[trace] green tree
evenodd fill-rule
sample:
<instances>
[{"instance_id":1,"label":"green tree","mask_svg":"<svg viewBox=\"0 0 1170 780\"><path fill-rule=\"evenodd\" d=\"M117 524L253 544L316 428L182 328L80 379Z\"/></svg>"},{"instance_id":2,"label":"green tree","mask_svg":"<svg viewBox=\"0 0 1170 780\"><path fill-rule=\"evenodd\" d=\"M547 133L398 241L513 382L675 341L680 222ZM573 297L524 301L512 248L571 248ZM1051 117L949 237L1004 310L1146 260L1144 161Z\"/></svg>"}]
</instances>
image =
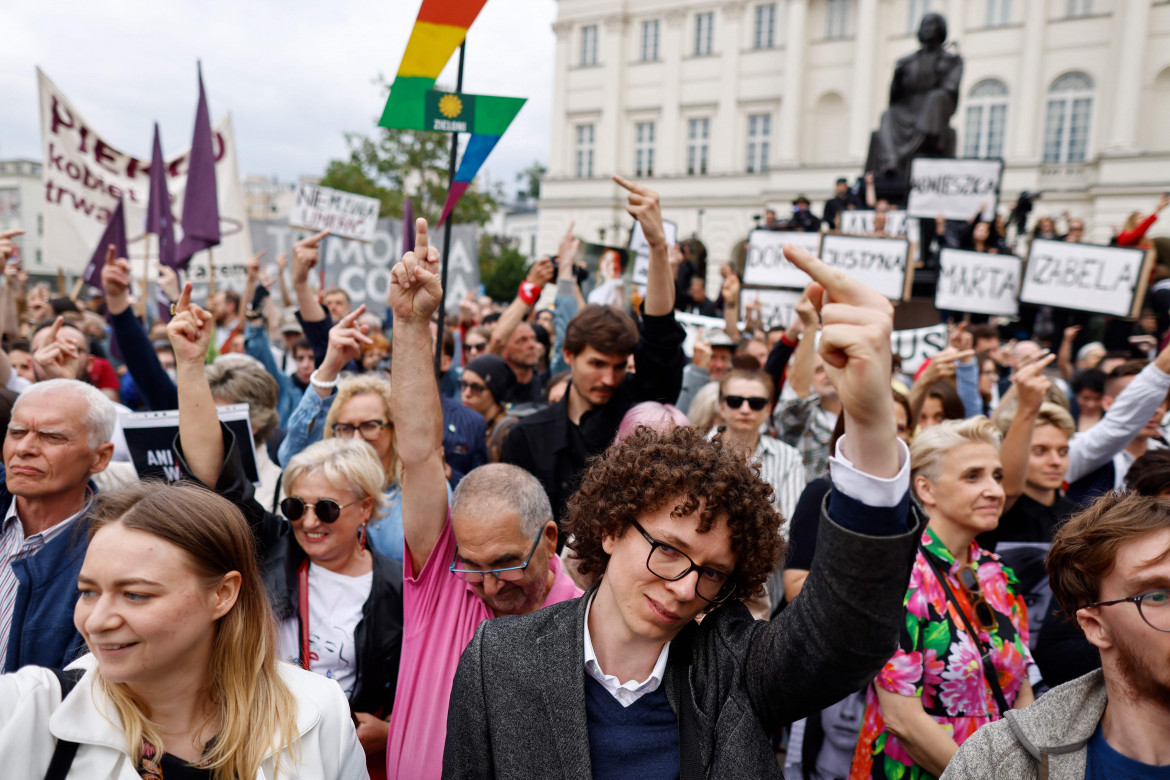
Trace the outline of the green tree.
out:
<instances>
[{"instance_id":1,"label":"green tree","mask_svg":"<svg viewBox=\"0 0 1170 780\"><path fill-rule=\"evenodd\" d=\"M520 284L526 277L528 270L527 261L509 239L484 233L480 236L479 251L480 279L488 296L498 301L512 301Z\"/></svg>"},{"instance_id":2,"label":"green tree","mask_svg":"<svg viewBox=\"0 0 1170 780\"><path fill-rule=\"evenodd\" d=\"M548 168L538 161L534 161L529 167L516 174L517 181L524 185L518 190L518 195L529 198L533 200L538 200L540 196L541 182L542 176L547 172Z\"/></svg>"}]
</instances>

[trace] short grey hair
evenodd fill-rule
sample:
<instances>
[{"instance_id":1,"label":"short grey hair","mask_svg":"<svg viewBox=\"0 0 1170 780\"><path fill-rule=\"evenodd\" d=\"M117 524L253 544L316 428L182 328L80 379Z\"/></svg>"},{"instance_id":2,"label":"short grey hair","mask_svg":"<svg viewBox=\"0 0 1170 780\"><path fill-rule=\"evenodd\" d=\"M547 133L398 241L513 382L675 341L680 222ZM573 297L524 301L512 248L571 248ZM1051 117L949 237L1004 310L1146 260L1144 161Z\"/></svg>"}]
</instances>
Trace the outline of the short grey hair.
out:
<instances>
[{"instance_id":1,"label":"short grey hair","mask_svg":"<svg viewBox=\"0 0 1170 780\"><path fill-rule=\"evenodd\" d=\"M387 479L381 463L374 449L364 440L336 437L317 442L304 449L290 460L284 471L282 480L286 493L291 495L293 487L300 478L311 473L319 473L331 484L341 489L347 489L364 498L373 498L375 503L371 518L377 518L388 503L385 493Z\"/></svg>"},{"instance_id":2,"label":"short grey hair","mask_svg":"<svg viewBox=\"0 0 1170 780\"><path fill-rule=\"evenodd\" d=\"M520 529L524 536L532 538L553 518L551 505L548 497L540 482L529 472L517 466L503 463L493 463L477 467L463 477L454 492L451 505L451 515L464 513L471 517L483 516L488 511L504 509L516 512L521 518Z\"/></svg>"},{"instance_id":3,"label":"short grey hair","mask_svg":"<svg viewBox=\"0 0 1170 780\"><path fill-rule=\"evenodd\" d=\"M73 395L79 394L86 400L88 408L83 420L87 433L87 445L94 450L102 444L110 442L117 422L118 410L116 405L96 387L80 380L57 378L35 383L21 392L14 404L12 411L14 415L25 401L57 393Z\"/></svg>"}]
</instances>

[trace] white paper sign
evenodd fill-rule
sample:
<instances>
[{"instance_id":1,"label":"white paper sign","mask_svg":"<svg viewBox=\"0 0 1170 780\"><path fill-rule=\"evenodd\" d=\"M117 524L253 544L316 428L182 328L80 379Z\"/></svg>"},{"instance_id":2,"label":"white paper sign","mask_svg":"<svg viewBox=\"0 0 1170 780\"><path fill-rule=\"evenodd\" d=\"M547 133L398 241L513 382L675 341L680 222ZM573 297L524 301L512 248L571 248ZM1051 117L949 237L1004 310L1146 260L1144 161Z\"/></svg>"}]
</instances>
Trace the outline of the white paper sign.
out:
<instances>
[{"instance_id":1,"label":"white paper sign","mask_svg":"<svg viewBox=\"0 0 1170 780\"><path fill-rule=\"evenodd\" d=\"M300 183L295 194L289 218L289 226L314 231L330 230L332 235L364 241L373 241L380 207L380 200L308 183Z\"/></svg>"},{"instance_id":2,"label":"white paper sign","mask_svg":"<svg viewBox=\"0 0 1170 780\"><path fill-rule=\"evenodd\" d=\"M913 375L927 358L932 357L943 349L947 342L947 326L942 324L915 329L895 331L891 334L892 351L902 357L902 372Z\"/></svg>"},{"instance_id":3,"label":"white paper sign","mask_svg":"<svg viewBox=\"0 0 1170 780\"><path fill-rule=\"evenodd\" d=\"M802 289L811 281L808 276L785 259L782 252L784 244L791 243L815 255L820 252L821 234L812 232L773 231L758 229L751 232L744 270L744 284L773 287L784 287Z\"/></svg>"},{"instance_id":4,"label":"white paper sign","mask_svg":"<svg viewBox=\"0 0 1170 780\"><path fill-rule=\"evenodd\" d=\"M910 185L908 197L907 211L910 217L934 219L941 213L948 219L968 221L982 208L982 219L994 220L998 200L1003 164L1002 160L951 159L916 158L911 161Z\"/></svg>"},{"instance_id":5,"label":"white paper sign","mask_svg":"<svg viewBox=\"0 0 1170 780\"><path fill-rule=\"evenodd\" d=\"M906 239L862 237L826 234L822 242L820 258L827 264L840 269L892 300L903 299L906 278L909 243Z\"/></svg>"},{"instance_id":6,"label":"white paper sign","mask_svg":"<svg viewBox=\"0 0 1170 780\"><path fill-rule=\"evenodd\" d=\"M682 325L686 334L683 346L683 351L688 358L693 357L693 346L695 341L705 329L725 330L725 320L721 318L710 317L677 311L674 314L676 321Z\"/></svg>"},{"instance_id":7,"label":"white paper sign","mask_svg":"<svg viewBox=\"0 0 1170 780\"><path fill-rule=\"evenodd\" d=\"M632 279L633 283L643 285L647 284L649 265L649 245L645 237L640 222L635 223L628 248L635 258ZM677 243L677 224L673 222L664 220L663 224L667 247L670 247Z\"/></svg>"},{"instance_id":8,"label":"white paper sign","mask_svg":"<svg viewBox=\"0 0 1170 780\"><path fill-rule=\"evenodd\" d=\"M1124 317L1131 316L1135 298L1141 278L1146 254L1145 250L1036 239L1031 244L1020 296L1022 302L1074 309Z\"/></svg>"},{"instance_id":9,"label":"white paper sign","mask_svg":"<svg viewBox=\"0 0 1170 780\"><path fill-rule=\"evenodd\" d=\"M1012 255L984 253L945 248L940 253L940 271L936 288L935 307L940 310L1007 316L1017 316L1021 265L1020 259Z\"/></svg>"},{"instance_id":10,"label":"white paper sign","mask_svg":"<svg viewBox=\"0 0 1170 780\"><path fill-rule=\"evenodd\" d=\"M875 222L876 212L872 210L847 210L839 213L840 233L850 235L871 235L875 230ZM903 210L887 210L886 215L885 233L890 236L907 236L907 212Z\"/></svg>"},{"instance_id":11,"label":"white paper sign","mask_svg":"<svg viewBox=\"0 0 1170 780\"><path fill-rule=\"evenodd\" d=\"M767 328L779 326L786 327L796 318L795 307L802 295L803 291L764 288L760 289L744 288L740 291L741 319L746 320L746 315L749 305L760 303L759 319Z\"/></svg>"}]
</instances>

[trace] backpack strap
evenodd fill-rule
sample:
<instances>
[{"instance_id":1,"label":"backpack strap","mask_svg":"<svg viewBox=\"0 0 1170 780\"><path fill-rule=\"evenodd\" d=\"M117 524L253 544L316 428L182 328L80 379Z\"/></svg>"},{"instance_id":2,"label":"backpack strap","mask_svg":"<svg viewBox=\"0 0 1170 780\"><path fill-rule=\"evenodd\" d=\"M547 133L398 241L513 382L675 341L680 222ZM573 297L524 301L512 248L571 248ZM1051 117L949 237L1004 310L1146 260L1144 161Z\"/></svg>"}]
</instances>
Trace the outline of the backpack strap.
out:
<instances>
[{"instance_id":1,"label":"backpack strap","mask_svg":"<svg viewBox=\"0 0 1170 780\"><path fill-rule=\"evenodd\" d=\"M706 776L699 749L697 721L689 676L692 635L684 630L676 639L671 649L672 653L677 651L685 662L677 664L673 678L673 686L678 706L678 719L680 763L680 780L700 780Z\"/></svg>"},{"instance_id":2,"label":"backpack strap","mask_svg":"<svg viewBox=\"0 0 1170 780\"><path fill-rule=\"evenodd\" d=\"M73 761L79 747L79 743L62 740L58 740L49 766L45 775L45 780L65 780L68 774ZM75 687L84 674L84 670L80 669L68 670L52 669L59 681L61 689L61 697L63 701Z\"/></svg>"}]
</instances>

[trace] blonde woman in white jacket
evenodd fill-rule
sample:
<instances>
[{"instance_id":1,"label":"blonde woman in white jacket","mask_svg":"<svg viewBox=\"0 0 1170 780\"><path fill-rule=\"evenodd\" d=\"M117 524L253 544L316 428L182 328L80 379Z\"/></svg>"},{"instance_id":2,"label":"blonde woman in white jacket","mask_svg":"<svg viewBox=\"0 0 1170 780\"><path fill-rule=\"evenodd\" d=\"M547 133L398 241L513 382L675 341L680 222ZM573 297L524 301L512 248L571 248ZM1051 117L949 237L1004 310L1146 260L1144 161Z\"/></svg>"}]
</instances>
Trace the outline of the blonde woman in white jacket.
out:
<instances>
[{"instance_id":1,"label":"blonde woman in white jacket","mask_svg":"<svg viewBox=\"0 0 1170 780\"><path fill-rule=\"evenodd\" d=\"M255 557L252 533L242 514L227 500L199 487L147 483L100 495L88 531L90 542L79 576L75 623L91 651L62 672L31 666L0 678L0 776L36 779L46 777L94 780L156 780L160 778L207 778L211 780L272 780L276 778L368 778L364 758L344 695L335 682L276 660L276 628Z\"/></svg>"}]
</instances>

